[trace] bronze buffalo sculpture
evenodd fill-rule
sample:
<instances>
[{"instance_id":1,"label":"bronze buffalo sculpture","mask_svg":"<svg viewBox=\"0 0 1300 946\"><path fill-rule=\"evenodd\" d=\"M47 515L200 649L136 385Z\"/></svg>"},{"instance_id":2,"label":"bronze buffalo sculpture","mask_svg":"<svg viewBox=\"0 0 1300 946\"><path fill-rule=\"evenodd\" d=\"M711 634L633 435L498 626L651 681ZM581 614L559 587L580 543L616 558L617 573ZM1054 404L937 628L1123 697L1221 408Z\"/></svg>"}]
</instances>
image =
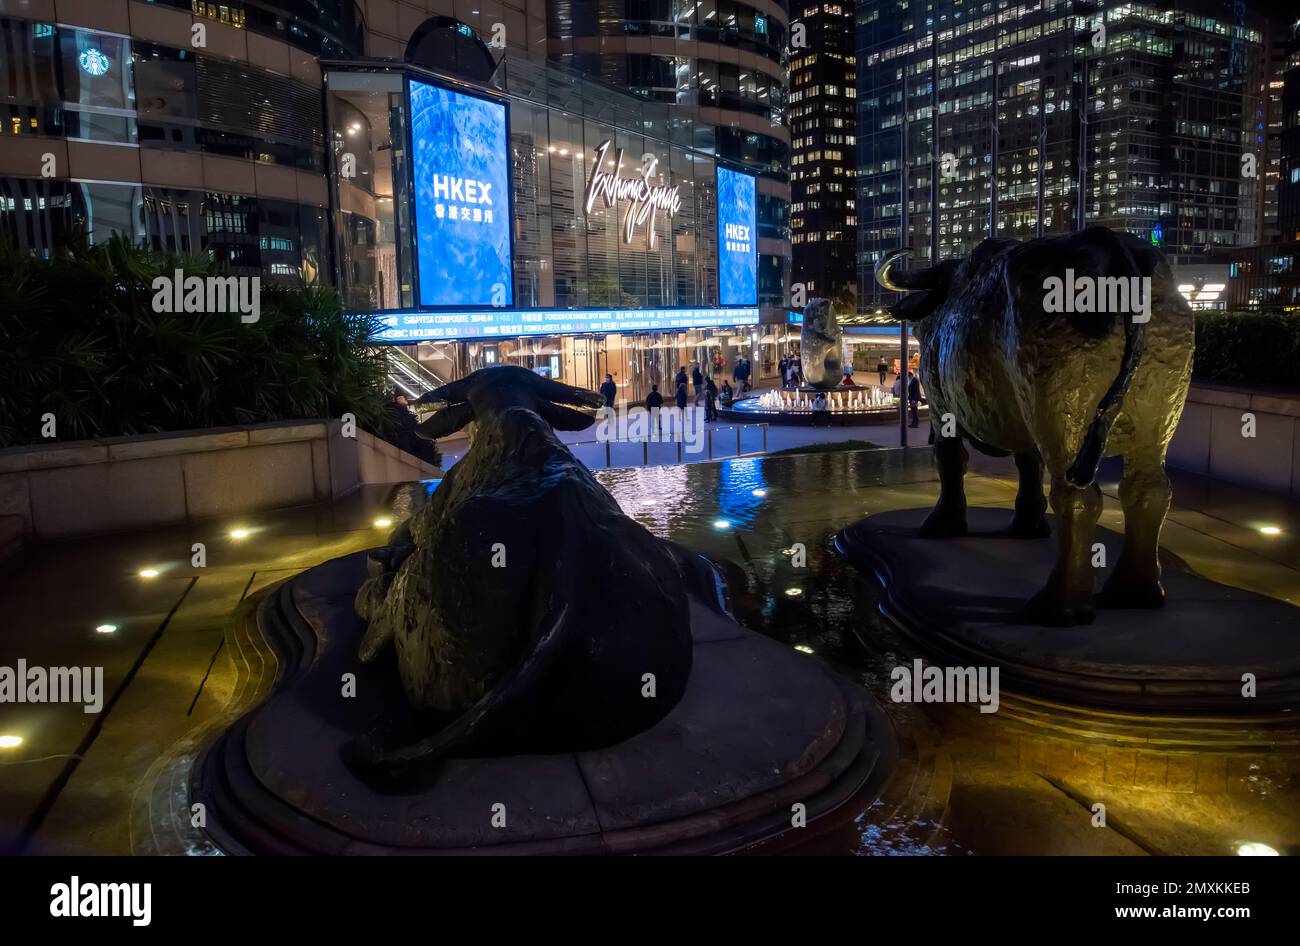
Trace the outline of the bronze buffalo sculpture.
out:
<instances>
[{"instance_id":1,"label":"bronze buffalo sculpture","mask_svg":"<svg viewBox=\"0 0 1300 946\"><path fill-rule=\"evenodd\" d=\"M831 300L818 298L809 301L804 312L804 319L800 335L800 360L805 383L814 388L825 390L833 389L841 380L842 333Z\"/></svg>"},{"instance_id":2,"label":"bronze buffalo sculpture","mask_svg":"<svg viewBox=\"0 0 1300 946\"><path fill-rule=\"evenodd\" d=\"M1158 558L1158 538L1173 496L1163 463L1187 396L1194 343L1193 316L1159 251L1135 237L1096 226L1075 234L1019 242L1001 239L984 240L969 257L917 271L899 272L894 268L901 251L888 254L876 267L876 280L887 290L911 293L893 308L895 315L915 322L921 351L920 377L928 396L941 495L921 529L926 536L958 536L966 533L966 502L962 484L968 458L962 438L983 452L1015 457L1020 483L1009 533L1020 538L1048 535L1042 484L1044 466L1050 478L1051 506L1057 518L1058 554L1046 586L1025 605L1024 620L1051 625L1085 624L1094 619L1092 543L1103 500L1095 479L1102 457L1121 456L1124 464L1119 490L1125 525L1123 549L1095 603L1103 607L1159 607L1164 601Z\"/></svg>"},{"instance_id":3,"label":"bronze buffalo sculpture","mask_svg":"<svg viewBox=\"0 0 1300 946\"><path fill-rule=\"evenodd\" d=\"M407 703L429 720L421 738L393 748L380 744L373 735L357 740L352 757L361 764L399 766L466 750L504 754L580 751L620 742L660 721L683 695L692 664L692 641L685 585L679 563L666 544L624 515L614 499L556 437L552 428L577 431L594 423L593 415L563 405L599 407L601 396L544 378L516 366L497 366L476 371L419 399L435 413L416 430L431 440L475 423L469 452L448 471L426 504L370 557L371 576L358 591L355 609L369 623L358 653L363 663L373 662L389 642L395 646L398 671Z\"/></svg>"}]
</instances>

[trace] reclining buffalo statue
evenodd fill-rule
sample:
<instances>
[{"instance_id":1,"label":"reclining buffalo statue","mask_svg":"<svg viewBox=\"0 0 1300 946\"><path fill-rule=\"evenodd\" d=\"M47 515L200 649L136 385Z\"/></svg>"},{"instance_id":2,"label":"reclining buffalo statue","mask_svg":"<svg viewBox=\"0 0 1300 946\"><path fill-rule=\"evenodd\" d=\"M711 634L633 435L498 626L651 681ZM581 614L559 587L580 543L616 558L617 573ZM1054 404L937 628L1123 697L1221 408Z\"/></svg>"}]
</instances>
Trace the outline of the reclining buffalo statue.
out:
<instances>
[{"instance_id":1,"label":"reclining buffalo statue","mask_svg":"<svg viewBox=\"0 0 1300 946\"><path fill-rule=\"evenodd\" d=\"M1065 626L1090 622L1094 618L1092 544L1103 500L1095 478L1102 457L1119 455L1124 461L1119 493L1125 521L1123 549L1095 603L1101 607L1154 608L1163 603L1157 540L1172 497L1163 462L1187 395L1194 342L1193 316L1160 252L1135 237L1098 227L1072 234L1022 242L986 239L964 260L947 260L924 270L900 272L894 268L901 251L889 254L876 265L876 280L887 290L911 293L892 309L898 317L914 321L921 349L920 376L928 394L940 495L921 532L936 537L965 535L966 515L963 479L967 460L963 437L983 453L1015 457L1020 484L1009 532L1018 538L1049 535L1042 484L1044 466L1050 478L1051 506L1057 518L1058 554L1046 586L1027 603L1022 617L1029 622Z\"/></svg>"},{"instance_id":2,"label":"reclining buffalo statue","mask_svg":"<svg viewBox=\"0 0 1300 946\"><path fill-rule=\"evenodd\" d=\"M563 405L598 407L603 399L512 365L481 369L418 399L435 411L416 431L432 440L475 423L470 449L448 472L427 502L370 559L371 576L357 593L356 610L369 623L358 654L368 664L391 642L406 700L427 723L417 739L392 748L367 735L352 747L355 762L395 768L461 751L503 754L581 751L611 745L652 726L666 715L684 693L692 662L690 620L682 571L669 547L623 514L614 499L556 437L552 428L577 431L594 423L593 415Z\"/></svg>"}]
</instances>

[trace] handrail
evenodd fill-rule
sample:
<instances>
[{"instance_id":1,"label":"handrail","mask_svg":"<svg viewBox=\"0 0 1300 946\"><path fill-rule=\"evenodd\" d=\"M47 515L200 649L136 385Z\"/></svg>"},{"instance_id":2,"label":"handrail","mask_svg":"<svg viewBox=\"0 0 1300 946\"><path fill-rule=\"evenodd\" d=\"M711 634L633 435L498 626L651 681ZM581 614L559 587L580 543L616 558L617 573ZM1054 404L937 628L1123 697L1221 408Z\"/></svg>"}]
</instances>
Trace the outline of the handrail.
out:
<instances>
[{"instance_id":1,"label":"handrail","mask_svg":"<svg viewBox=\"0 0 1300 946\"><path fill-rule=\"evenodd\" d=\"M415 398L447 383L428 368L395 347L387 346L386 357L389 367L389 380L410 398Z\"/></svg>"}]
</instances>

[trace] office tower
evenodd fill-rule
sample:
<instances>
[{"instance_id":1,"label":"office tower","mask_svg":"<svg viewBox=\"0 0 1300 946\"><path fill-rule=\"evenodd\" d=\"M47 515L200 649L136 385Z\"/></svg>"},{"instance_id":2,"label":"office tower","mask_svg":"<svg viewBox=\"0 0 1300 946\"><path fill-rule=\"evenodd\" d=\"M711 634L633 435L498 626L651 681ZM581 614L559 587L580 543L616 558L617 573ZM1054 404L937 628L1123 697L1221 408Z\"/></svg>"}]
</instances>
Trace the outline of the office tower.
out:
<instances>
[{"instance_id":1,"label":"office tower","mask_svg":"<svg viewBox=\"0 0 1300 946\"><path fill-rule=\"evenodd\" d=\"M796 25L804 28L797 37L800 45L791 44L789 122L792 136L791 181L792 285L802 284L807 298L822 296L835 300L839 314L852 313L856 307L856 75L853 28L855 8L851 2L823 2L819 0L797 0L791 11Z\"/></svg>"},{"instance_id":2,"label":"office tower","mask_svg":"<svg viewBox=\"0 0 1300 946\"><path fill-rule=\"evenodd\" d=\"M1165 7L1059 0L1001 5L943 0L899 3L867 2L858 7L859 123L859 284L867 300L888 298L874 287L870 268L882 253L902 245L919 258L963 256L988 235L1023 239L1100 224L1133 232L1161 247L1177 267L1219 266L1226 277L1227 250L1256 242L1262 218L1260 168L1268 161L1257 130L1267 84L1262 28L1264 14L1251 5L1210 0L1180 0ZM1256 150L1256 176L1243 174L1243 155Z\"/></svg>"}]
</instances>

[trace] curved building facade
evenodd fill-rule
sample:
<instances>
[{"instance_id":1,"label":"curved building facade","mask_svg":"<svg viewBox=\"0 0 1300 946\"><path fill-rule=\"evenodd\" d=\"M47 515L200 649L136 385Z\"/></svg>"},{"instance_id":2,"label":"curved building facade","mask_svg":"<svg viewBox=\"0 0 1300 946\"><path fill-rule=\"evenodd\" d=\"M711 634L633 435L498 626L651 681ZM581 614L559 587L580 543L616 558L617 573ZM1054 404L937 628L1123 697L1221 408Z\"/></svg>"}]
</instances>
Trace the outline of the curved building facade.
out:
<instances>
[{"instance_id":1,"label":"curved building facade","mask_svg":"<svg viewBox=\"0 0 1300 946\"><path fill-rule=\"evenodd\" d=\"M72 2L14 0L0 19L0 93L5 103L0 144L0 236L30 252L46 253L72 233L84 230L96 243L117 232L158 249L211 256L238 273L312 285L327 277L328 237L325 134L318 57L361 55L365 46L362 17L352 0L277 0L277 4L115 0Z\"/></svg>"},{"instance_id":2,"label":"curved building facade","mask_svg":"<svg viewBox=\"0 0 1300 946\"><path fill-rule=\"evenodd\" d=\"M96 243L117 232L162 251L209 256L233 273L289 283L336 285L351 308L384 312L421 309L412 186L407 174L406 84L420 61L443 72L448 85L507 102L509 112L512 271L508 277L511 311L608 310L604 323L580 320L548 337L521 330L528 343L475 342L436 333L441 378L529 351L528 365L584 384L611 369L634 396L672 360L734 359L742 347L762 371L785 336L785 284L789 266L788 133L783 125L784 77L781 49L788 16L770 0L703 8L678 23L672 11L626 9L628 36L601 36L594 7L583 13L598 44L552 35L557 5L537 0L274 0L7 0L0 8L0 239L41 255L82 230ZM646 153L657 153L656 186L677 189L681 204L651 246L617 237L618 207L585 206L598 147L609 140L608 161L627 155L612 176L633 175ZM755 225L742 243L717 231L719 168L754 180ZM720 247L754 251L754 298L731 299L758 314L737 318L719 285ZM667 42L674 71L692 61L668 97L657 63ZM556 350L588 352L581 371L553 363ZM660 309L675 310L667 335L655 329ZM618 72L611 57L617 47L625 57Z\"/></svg>"},{"instance_id":3,"label":"curved building facade","mask_svg":"<svg viewBox=\"0 0 1300 946\"><path fill-rule=\"evenodd\" d=\"M547 4L547 54L551 59L647 99L671 105L674 113L694 119L699 148L716 152L717 157L763 168L759 184L759 273L762 304L775 309L786 303L790 269L790 132L785 120L788 92L787 50L790 15L786 3L767 0L557 0Z\"/></svg>"}]
</instances>

